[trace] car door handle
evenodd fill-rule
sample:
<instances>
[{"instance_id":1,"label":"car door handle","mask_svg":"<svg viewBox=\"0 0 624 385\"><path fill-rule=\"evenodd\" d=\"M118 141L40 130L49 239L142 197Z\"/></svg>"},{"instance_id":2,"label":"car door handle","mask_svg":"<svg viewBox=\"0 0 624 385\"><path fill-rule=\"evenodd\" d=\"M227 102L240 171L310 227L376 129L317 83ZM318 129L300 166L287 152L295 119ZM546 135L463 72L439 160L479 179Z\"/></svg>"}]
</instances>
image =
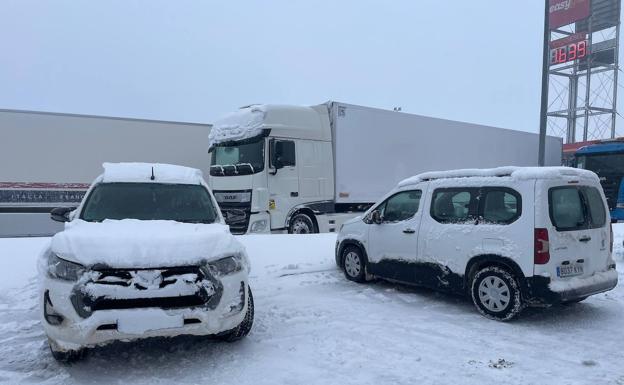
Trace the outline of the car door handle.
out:
<instances>
[{"instance_id":1,"label":"car door handle","mask_svg":"<svg viewBox=\"0 0 624 385\"><path fill-rule=\"evenodd\" d=\"M409 228L405 228L403 231L403 233L410 234L412 234L416 232L414 229Z\"/></svg>"},{"instance_id":2,"label":"car door handle","mask_svg":"<svg viewBox=\"0 0 624 385\"><path fill-rule=\"evenodd\" d=\"M290 192L290 196L293 197L298 197L299 193L297 192Z\"/></svg>"},{"instance_id":3,"label":"car door handle","mask_svg":"<svg viewBox=\"0 0 624 385\"><path fill-rule=\"evenodd\" d=\"M580 240L578 241L583 242L588 242L592 239L591 238L590 236L584 236L578 239Z\"/></svg>"}]
</instances>

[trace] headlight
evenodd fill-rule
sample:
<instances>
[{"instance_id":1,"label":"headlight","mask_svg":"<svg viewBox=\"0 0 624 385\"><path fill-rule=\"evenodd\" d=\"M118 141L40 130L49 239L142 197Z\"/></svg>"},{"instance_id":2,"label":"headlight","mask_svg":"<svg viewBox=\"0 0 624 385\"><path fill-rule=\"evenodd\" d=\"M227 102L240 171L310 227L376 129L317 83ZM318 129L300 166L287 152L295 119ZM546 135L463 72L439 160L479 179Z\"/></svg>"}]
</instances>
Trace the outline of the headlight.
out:
<instances>
[{"instance_id":1,"label":"headlight","mask_svg":"<svg viewBox=\"0 0 624 385\"><path fill-rule=\"evenodd\" d=\"M208 266L212 274L219 276L231 274L243 270L243 262L241 256L232 256L209 262Z\"/></svg>"},{"instance_id":2,"label":"headlight","mask_svg":"<svg viewBox=\"0 0 624 385\"><path fill-rule=\"evenodd\" d=\"M82 265L65 260L60 258L54 253L50 253L48 260L48 273L50 277L70 281L77 281L80 276L81 276L85 269Z\"/></svg>"},{"instance_id":3,"label":"headlight","mask_svg":"<svg viewBox=\"0 0 624 385\"><path fill-rule=\"evenodd\" d=\"M254 221L251 226L250 228L250 232L252 233L263 232L266 230L267 226L267 220L265 219L261 219L263 220Z\"/></svg>"}]
</instances>

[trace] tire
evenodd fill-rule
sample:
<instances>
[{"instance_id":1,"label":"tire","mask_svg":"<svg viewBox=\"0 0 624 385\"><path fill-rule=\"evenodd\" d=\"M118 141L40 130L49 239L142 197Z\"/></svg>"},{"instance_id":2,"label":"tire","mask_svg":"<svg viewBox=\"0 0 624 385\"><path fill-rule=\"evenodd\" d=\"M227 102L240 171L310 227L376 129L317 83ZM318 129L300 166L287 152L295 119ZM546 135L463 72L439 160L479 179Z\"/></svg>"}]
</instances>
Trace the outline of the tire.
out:
<instances>
[{"instance_id":1,"label":"tire","mask_svg":"<svg viewBox=\"0 0 624 385\"><path fill-rule=\"evenodd\" d=\"M68 364L76 362L81 360L85 358L87 351L86 349L72 350L59 350L54 342L49 341L49 347L52 355L55 360L59 362Z\"/></svg>"},{"instance_id":2,"label":"tire","mask_svg":"<svg viewBox=\"0 0 624 385\"><path fill-rule=\"evenodd\" d=\"M345 276L348 280L359 283L362 283L366 281L366 263L362 252L360 248L353 246L347 246L342 253L342 266Z\"/></svg>"},{"instance_id":3,"label":"tire","mask_svg":"<svg viewBox=\"0 0 624 385\"><path fill-rule=\"evenodd\" d=\"M243 338L248 335L251 330L253 325L254 315L254 304L252 292L250 288L248 288L248 302L247 311L243 320L237 327L233 329L223 333L218 336L220 339L226 342L234 342L239 340Z\"/></svg>"},{"instance_id":4,"label":"tire","mask_svg":"<svg viewBox=\"0 0 624 385\"><path fill-rule=\"evenodd\" d=\"M471 292L472 300L480 313L484 316L491 319L501 321L509 321L518 315L522 310L524 306L521 297L520 287L517 278L511 273L505 269L497 266L488 266L478 271L472 279L471 288Z\"/></svg>"},{"instance_id":5,"label":"tire","mask_svg":"<svg viewBox=\"0 0 624 385\"><path fill-rule=\"evenodd\" d=\"M298 213L291 218L288 230L289 234L305 234L318 233L318 229L316 229L314 222L310 216L304 213Z\"/></svg>"}]
</instances>

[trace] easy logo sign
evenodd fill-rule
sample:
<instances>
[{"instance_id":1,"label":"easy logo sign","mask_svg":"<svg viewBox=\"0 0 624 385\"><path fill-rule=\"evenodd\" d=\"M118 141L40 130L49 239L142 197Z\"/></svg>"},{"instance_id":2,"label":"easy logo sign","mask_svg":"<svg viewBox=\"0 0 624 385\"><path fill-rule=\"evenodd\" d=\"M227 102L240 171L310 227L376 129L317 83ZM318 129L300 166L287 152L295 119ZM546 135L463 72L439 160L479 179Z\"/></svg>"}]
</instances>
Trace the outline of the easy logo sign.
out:
<instances>
[{"instance_id":1,"label":"easy logo sign","mask_svg":"<svg viewBox=\"0 0 624 385\"><path fill-rule=\"evenodd\" d=\"M549 29L557 28L589 17L591 12L590 7L590 0L549 0Z\"/></svg>"}]
</instances>

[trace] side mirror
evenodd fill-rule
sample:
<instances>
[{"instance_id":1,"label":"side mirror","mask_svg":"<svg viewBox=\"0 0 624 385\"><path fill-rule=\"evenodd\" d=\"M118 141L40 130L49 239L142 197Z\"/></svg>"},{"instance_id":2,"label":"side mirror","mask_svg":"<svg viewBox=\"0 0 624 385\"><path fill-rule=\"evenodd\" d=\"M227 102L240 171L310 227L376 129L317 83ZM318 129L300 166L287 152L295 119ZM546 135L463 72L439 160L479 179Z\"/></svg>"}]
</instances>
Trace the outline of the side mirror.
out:
<instances>
[{"instance_id":1,"label":"side mirror","mask_svg":"<svg viewBox=\"0 0 624 385\"><path fill-rule=\"evenodd\" d=\"M68 222L69 220L69 213L77 208L73 207L57 207L59 208L54 208L51 212L51 219L58 222Z\"/></svg>"},{"instance_id":2,"label":"side mirror","mask_svg":"<svg viewBox=\"0 0 624 385\"><path fill-rule=\"evenodd\" d=\"M382 222L382 218L381 214L379 210L374 210L371 214L371 222L375 224L381 224Z\"/></svg>"}]
</instances>

